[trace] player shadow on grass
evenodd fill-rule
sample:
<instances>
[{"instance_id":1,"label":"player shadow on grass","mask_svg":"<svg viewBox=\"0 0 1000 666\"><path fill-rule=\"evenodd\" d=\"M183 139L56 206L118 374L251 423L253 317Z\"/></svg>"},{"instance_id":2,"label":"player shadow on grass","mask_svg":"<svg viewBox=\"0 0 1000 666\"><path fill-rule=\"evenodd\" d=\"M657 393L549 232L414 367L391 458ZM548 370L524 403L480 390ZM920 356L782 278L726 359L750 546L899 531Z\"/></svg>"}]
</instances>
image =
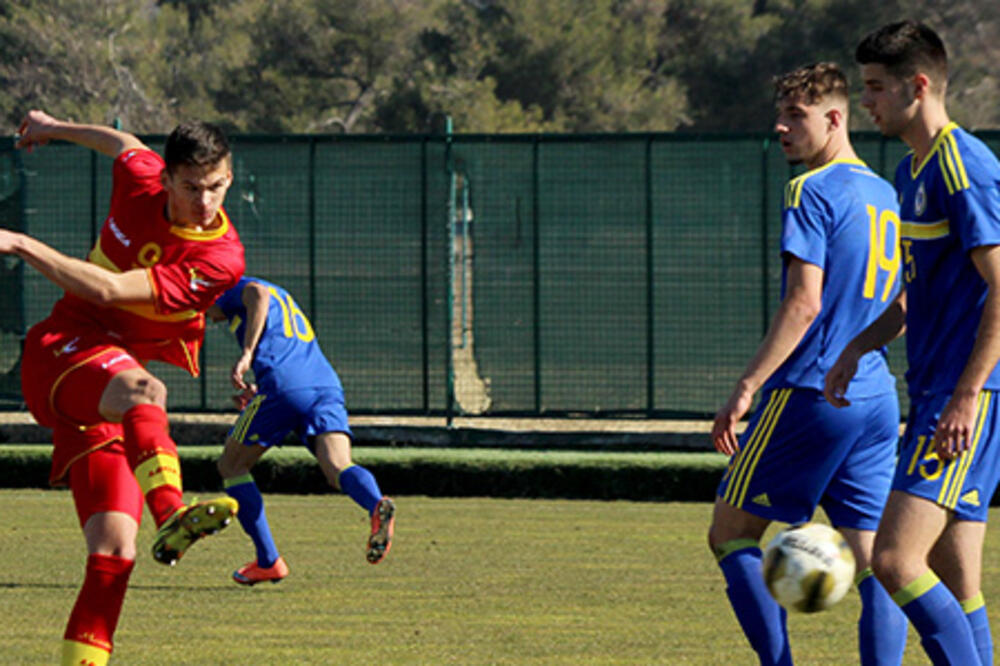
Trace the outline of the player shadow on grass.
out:
<instances>
[{"instance_id":1,"label":"player shadow on grass","mask_svg":"<svg viewBox=\"0 0 1000 666\"><path fill-rule=\"evenodd\" d=\"M165 591L169 592L184 591L194 592L201 591L216 593L220 591L240 592L240 589L227 584L223 585L184 586L170 585L143 585L130 585L130 589L152 591ZM0 589L66 589L76 590L80 587L78 582L66 583L28 583L0 581Z\"/></svg>"}]
</instances>

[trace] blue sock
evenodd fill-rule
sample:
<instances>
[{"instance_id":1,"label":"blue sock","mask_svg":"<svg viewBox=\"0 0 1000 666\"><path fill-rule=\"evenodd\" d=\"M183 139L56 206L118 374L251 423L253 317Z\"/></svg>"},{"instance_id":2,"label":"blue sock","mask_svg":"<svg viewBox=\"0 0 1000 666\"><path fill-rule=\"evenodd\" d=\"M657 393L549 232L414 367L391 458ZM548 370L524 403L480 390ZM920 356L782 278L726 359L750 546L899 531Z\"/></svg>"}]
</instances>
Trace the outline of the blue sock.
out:
<instances>
[{"instance_id":1,"label":"blue sock","mask_svg":"<svg viewBox=\"0 0 1000 666\"><path fill-rule=\"evenodd\" d=\"M351 464L339 473L337 481L341 490L367 511L370 515L374 510L378 502L383 496L373 475L361 465Z\"/></svg>"},{"instance_id":2,"label":"blue sock","mask_svg":"<svg viewBox=\"0 0 1000 666\"><path fill-rule=\"evenodd\" d=\"M762 666L791 666L792 661L787 633L786 612L773 598L767 590L761 571L762 552L757 541L750 539L739 539L723 544L716 549L719 565L727 583L727 595L738 620L751 646L757 653Z\"/></svg>"},{"instance_id":3,"label":"blue sock","mask_svg":"<svg viewBox=\"0 0 1000 666\"><path fill-rule=\"evenodd\" d=\"M280 556L273 540L264 508L263 498L250 473L242 476L224 480L225 492L239 502L238 519L245 532L250 536L256 548L258 566L266 568L271 567Z\"/></svg>"},{"instance_id":4,"label":"blue sock","mask_svg":"<svg viewBox=\"0 0 1000 666\"><path fill-rule=\"evenodd\" d=\"M962 608L970 625L980 658L982 666L993 666L993 645L990 626L984 598L981 592L971 599L960 602Z\"/></svg>"},{"instance_id":5,"label":"blue sock","mask_svg":"<svg viewBox=\"0 0 1000 666\"><path fill-rule=\"evenodd\" d=\"M959 603L949 589L930 570L892 595L893 600L898 604L920 634L922 646L935 666L945 666L959 664L977 665L981 662L970 625Z\"/></svg>"},{"instance_id":6,"label":"blue sock","mask_svg":"<svg viewBox=\"0 0 1000 666\"><path fill-rule=\"evenodd\" d=\"M858 574L856 580L862 603L862 610L858 627L860 662L862 666L898 665L902 663L907 638L908 622L906 616L894 602L890 596L868 568Z\"/></svg>"}]
</instances>

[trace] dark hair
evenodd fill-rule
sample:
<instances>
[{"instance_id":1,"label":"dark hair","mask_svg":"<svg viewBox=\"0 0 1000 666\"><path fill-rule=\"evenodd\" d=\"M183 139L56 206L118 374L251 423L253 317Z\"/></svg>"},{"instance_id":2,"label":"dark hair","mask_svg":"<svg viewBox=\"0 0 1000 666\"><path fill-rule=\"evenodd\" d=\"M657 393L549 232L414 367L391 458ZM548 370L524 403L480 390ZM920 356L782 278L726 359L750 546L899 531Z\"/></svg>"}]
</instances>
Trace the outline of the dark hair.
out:
<instances>
[{"instance_id":1,"label":"dark hair","mask_svg":"<svg viewBox=\"0 0 1000 666\"><path fill-rule=\"evenodd\" d=\"M803 66L773 78L774 92L774 98L776 102L790 96L800 96L810 105L829 97L838 98L844 101L849 100L849 90L847 78L837 64L830 62L822 62Z\"/></svg>"},{"instance_id":2,"label":"dark hair","mask_svg":"<svg viewBox=\"0 0 1000 666\"><path fill-rule=\"evenodd\" d=\"M944 44L940 37L928 26L913 20L906 20L883 26L864 37L856 48L855 59L860 64L879 64L884 66L889 74L900 79L909 78L921 71L929 74L934 88L939 91L943 90L947 81L947 56Z\"/></svg>"},{"instance_id":3,"label":"dark hair","mask_svg":"<svg viewBox=\"0 0 1000 666\"><path fill-rule=\"evenodd\" d=\"M181 123L169 135L165 144L164 155L167 171L171 173L176 166L183 165L201 167L212 166L230 157L230 148L225 135L219 127L209 123L198 121Z\"/></svg>"}]
</instances>

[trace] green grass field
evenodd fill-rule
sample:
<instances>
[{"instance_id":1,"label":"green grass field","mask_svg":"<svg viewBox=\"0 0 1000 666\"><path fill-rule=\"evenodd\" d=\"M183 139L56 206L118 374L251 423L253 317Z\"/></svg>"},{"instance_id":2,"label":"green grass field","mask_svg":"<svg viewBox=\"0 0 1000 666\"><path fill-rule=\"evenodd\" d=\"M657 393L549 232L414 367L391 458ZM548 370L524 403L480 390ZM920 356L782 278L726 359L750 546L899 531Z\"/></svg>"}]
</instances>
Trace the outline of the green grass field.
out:
<instances>
[{"instance_id":1,"label":"green grass field","mask_svg":"<svg viewBox=\"0 0 1000 666\"><path fill-rule=\"evenodd\" d=\"M368 524L363 512L343 496L269 495L266 500L275 537L293 573L284 582L242 589L229 580L230 571L254 557L250 542L237 525L195 546L173 570L154 563L148 552L154 532L147 515L140 536L140 554L117 635L114 664L229 664L756 664L726 602L722 579L704 543L711 505L614 502L399 497L396 542L386 561L376 567L366 563L362 552ZM62 630L82 578L85 550L68 492L0 489L0 509L4 516L0 546L0 622L6 636L3 664L51 664L57 661ZM859 598L853 590L843 602L829 612L791 618L790 628L797 664L857 664L855 637ZM984 591L988 600L1000 599L1000 540L992 528L988 534ZM905 664L928 664L911 630Z\"/></svg>"}]
</instances>

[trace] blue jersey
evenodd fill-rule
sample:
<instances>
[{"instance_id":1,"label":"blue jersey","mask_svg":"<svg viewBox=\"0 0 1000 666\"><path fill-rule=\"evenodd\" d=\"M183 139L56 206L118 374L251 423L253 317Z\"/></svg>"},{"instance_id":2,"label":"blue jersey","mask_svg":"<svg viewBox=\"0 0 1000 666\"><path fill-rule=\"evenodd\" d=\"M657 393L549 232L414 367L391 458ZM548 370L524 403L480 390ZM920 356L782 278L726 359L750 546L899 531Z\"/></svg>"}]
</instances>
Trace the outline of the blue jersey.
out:
<instances>
[{"instance_id":1,"label":"blue jersey","mask_svg":"<svg viewBox=\"0 0 1000 666\"><path fill-rule=\"evenodd\" d=\"M224 293L216 302L230 322L230 328L235 334L240 345L244 344L247 313L242 297L243 288L251 281L266 287L270 295L267 319L253 358L252 365L259 392L263 394L285 392L300 388L334 387L342 392L340 380L321 350L310 322L289 293L281 287L258 278L245 276L235 286Z\"/></svg>"},{"instance_id":2,"label":"blue jersey","mask_svg":"<svg viewBox=\"0 0 1000 666\"><path fill-rule=\"evenodd\" d=\"M785 190L781 250L784 257L792 256L824 269L821 311L793 353L766 382L764 389L788 387L823 389L825 376L849 341L878 317L897 292L900 278L900 221L895 193L890 185L859 160L836 160L790 180ZM863 356L847 391L848 399L874 396L895 391L895 382L888 368L885 349L879 349ZM785 295L788 261L783 268L781 294Z\"/></svg>"},{"instance_id":3,"label":"blue jersey","mask_svg":"<svg viewBox=\"0 0 1000 666\"><path fill-rule=\"evenodd\" d=\"M969 257L970 250L980 246L1000 244L1000 163L984 144L951 122L941 132L922 164L914 164L911 152L897 166L895 182L899 196L902 225L902 244L907 295L906 333L908 361L907 379L910 394L915 397L952 392L971 354L985 302L987 286ZM995 368L983 387L992 390L1000 389L1000 374Z\"/></svg>"}]
</instances>

